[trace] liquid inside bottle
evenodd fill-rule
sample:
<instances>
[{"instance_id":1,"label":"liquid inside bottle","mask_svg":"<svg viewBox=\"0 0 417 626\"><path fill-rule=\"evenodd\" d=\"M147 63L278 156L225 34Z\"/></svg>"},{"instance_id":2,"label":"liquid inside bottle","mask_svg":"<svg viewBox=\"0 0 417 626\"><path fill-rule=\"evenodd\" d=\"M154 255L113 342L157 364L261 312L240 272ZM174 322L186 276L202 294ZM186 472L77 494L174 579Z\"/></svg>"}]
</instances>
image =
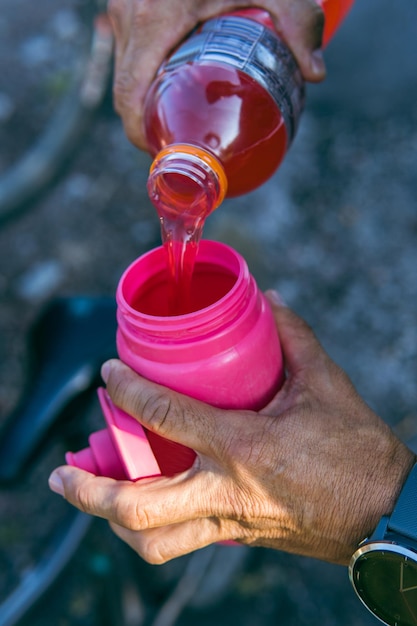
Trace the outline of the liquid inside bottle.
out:
<instances>
[{"instance_id":1,"label":"liquid inside bottle","mask_svg":"<svg viewBox=\"0 0 417 626\"><path fill-rule=\"evenodd\" d=\"M262 40L268 32L267 38L277 39L270 30L252 20L224 16L219 20L211 20L202 27L201 33L182 45L170 58L148 94L145 115L148 145L152 154L156 155L158 167L153 167L148 184L149 195L157 210L161 222L162 238L168 253L168 262L173 279L173 314L187 312L187 304L194 259L206 217L218 206L225 195L233 196L245 193L257 187L269 178L284 156L288 146L288 128L281 112L267 88L241 67L247 68L256 48L263 50L266 45ZM185 145L188 159L193 152L203 159L206 168L203 176L196 162L186 164L182 154ZM168 145L172 152L169 167L161 155ZM183 161L181 167L173 164L173 153Z\"/></svg>"},{"instance_id":2,"label":"liquid inside bottle","mask_svg":"<svg viewBox=\"0 0 417 626\"><path fill-rule=\"evenodd\" d=\"M160 166L152 171L148 185L149 194L161 220L162 238L168 253L168 262L173 279L173 314L187 312L187 302L193 263L206 218L220 203L219 198L236 196L250 192L268 180L282 161L296 133L305 98L304 82L293 55L277 35L269 14L261 9L252 8L239 10L207 21L178 47L164 64L149 91L145 105L145 125L149 150ZM164 171L160 155L168 148L180 156L183 147L188 145L188 158L193 151L206 155L205 164L210 169L210 157L219 165L212 173L205 171L205 182L195 163L175 168ZM329 39L354 0L318 0L326 14L325 43ZM213 194L210 185L221 190Z\"/></svg>"},{"instance_id":3,"label":"liquid inside bottle","mask_svg":"<svg viewBox=\"0 0 417 626\"><path fill-rule=\"evenodd\" d=\"M275 170L285 153L287 144L287 132L281 115L270 95L250 77L235 69L219 65L187 65L178 68L171 73L158 97L158 105L150 112L147 120L149 145L156 154L161 148L161 137L172 137L172 143L191 143L212 153L222 163L228 183L227 197L235 196L249 192L267 180Z\"/></svg>"},{"instance_id":4,"label":"liquid inside bottle","mask_svg":"<svg viewBox=\"0 0 417 626\"><path fill-rule=\"evenodd\" d=\"M148 147L154 157L163 147L177 143L187 143L203 148L215 156L224 168L228 183L227 196L231 197L247 193L259 186L269 178L283 158L294 135L304 102L304 83L295 59L274 31L269 14L261 9L247 9L208 20L172 54L162 67L147 96L145 107L145 124Z\"/></svg>"},{"instance_id":5,"label":"liquid inside bottle","mask_svg":"<svg viewBox=\"0 0 417 626\"><path fill-rule=\"evenodd\" d=\"M219 195L224 198L226 186L230 195L236 195L254 188L270 176L285 153L286 132L281 115L269 95L252 79L240 72L219 66L186 65L173 72L169 80L172 89L167 88L160 96L164 115L155 110L150 125L155 136L174 136L176 142L184 142L192 135L196 153L201 145L206 151L206 156L216 156L219 164L217 170L211 176L208 170L200 178L195 165L190 165L187 172L171 168L163 174L163 186L166 192L162 201L160 192L149 192L161 222L162 239L168 254L168 262L173 280L172 314L188 313L189 289L197 247L202 235L205 219L220 204ZM225 187L217 193L211 193L210 186ZM179 154L182 148L175 143L170 146ZM220 167L222 171L221 180L215 181Z\"/></svg>"}]
</instances>

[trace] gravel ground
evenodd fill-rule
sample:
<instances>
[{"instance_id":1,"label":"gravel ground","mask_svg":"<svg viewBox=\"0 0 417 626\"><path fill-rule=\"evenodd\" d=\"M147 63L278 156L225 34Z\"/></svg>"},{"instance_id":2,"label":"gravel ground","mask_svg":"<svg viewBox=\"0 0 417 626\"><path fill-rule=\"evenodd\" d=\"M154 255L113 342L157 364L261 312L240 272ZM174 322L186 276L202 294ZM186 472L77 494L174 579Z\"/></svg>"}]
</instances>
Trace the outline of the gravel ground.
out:
<instances>
[{"instance_id":1,"label":"gravel ground","mask_svg":"<svg viewBox=\"0 0 417 626\"><path fill-rule=\"evenodd\" d=\"M346 370L367 402L408 441L417 434L417 99L417 83L415 79L417 4L414 0L393 4L388 0L358 0L348 20L327 51L328 77L325 84L308 88L308 103L298 136L283 166L268 184L246 197L227 202L207 223L205 237L227 241L244 255L261 288L277 287L288 303L307 319L333 358ZM57 297L83 294L113 297L120 274L134 258L159 243L158 222L144 190L150 158L130 146L108 100L85 136L82 146L57 183L23 214L0 229L0 426L18 403L27 381L28 333L44 306ZM88 33L77 9L84 2L41 0L34 7L29 0L3 0L0 24L0 173L16 160L44 126L88 41ZM206 580L221 580L225 587L224 595L203 601L196 592L193 605L183 610L176 623L227 624L236 619L243 625L262 624L356 626L377 624L353 597L344 568L263 550L243 551L229 585L226 571L230 551L218 550L218 565ZM53 590L22 624L67 626L118 624L111 611L116 610L123 625L150 623L170 593L187 560L158 568L147 566L114 539L104 523L94 522L83 544ZM62 448L55 443L19 486L0 490L0 601L35 564L49 536L67 513L66 505L48 492L45 481L51 468L62 458ZM164 626L174 623L172 607Z\"/></svg>"}]
</instances>

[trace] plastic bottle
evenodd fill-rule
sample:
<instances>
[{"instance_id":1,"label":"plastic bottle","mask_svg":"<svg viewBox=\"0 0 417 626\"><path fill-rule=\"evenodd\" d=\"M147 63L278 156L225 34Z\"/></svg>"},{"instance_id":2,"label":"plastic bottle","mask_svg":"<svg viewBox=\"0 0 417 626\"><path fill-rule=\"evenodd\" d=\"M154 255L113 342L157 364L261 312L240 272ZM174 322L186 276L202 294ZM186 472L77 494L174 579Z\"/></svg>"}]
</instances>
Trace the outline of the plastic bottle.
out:
<instances>
[{"instance_id":1,"label":"plastic bottle","mask_svg":"<svg viewBox=\"0 0 417 626\"><path fill-rule=\"evenodd\" d=\"M250 8L235 11L207 21L176 49L163 65L148 93L145 105L145 127L149 150L154 158L148 181L149 194L161 217L186 209L195 219L196 213L203 219L222 202L223 198L244 194L258 187L272 175L284 157L295 135L305 99L304 81L292 54L276 33L270 15L262 9ZM326 45L355 0L316 0L323 8L326 20L323 41Z\"/></svg>"},{"instance_id":2,"label":"plastic bottle","mask_svg":"<svg viewBox=\"0 0 417 626\"><path fill-rule=\"evenodd\" d=\"M144 377L221 408L259 410L269 402L282 384L284 376L281 349L272 313L267 301L249 272L246 262L236 251L222 243L203 240L198 250L191 292L191 313L172 316L167 296L170 280L164 248L156 248L136 260L124 273L117 288L117 348L120 359ZM97 474L133 480L150 476L175 474L191 466L195 457L194 451L144 430L137 421L113 405L105 389L99 389L99 396L108 428L90 436L90 447L76 453L67 453L67 462Z\"/></svg>"}]
</instances>

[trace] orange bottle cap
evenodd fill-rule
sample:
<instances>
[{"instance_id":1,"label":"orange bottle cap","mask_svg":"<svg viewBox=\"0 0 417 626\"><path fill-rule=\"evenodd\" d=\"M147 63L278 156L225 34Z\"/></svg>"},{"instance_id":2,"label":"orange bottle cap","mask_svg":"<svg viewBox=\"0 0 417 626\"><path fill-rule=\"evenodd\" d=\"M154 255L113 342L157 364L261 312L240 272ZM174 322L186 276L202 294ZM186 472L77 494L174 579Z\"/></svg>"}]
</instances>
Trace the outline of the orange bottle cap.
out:
<instances>
[{"instance_id":1,"label":"orange bottle cap","mask_svg":"<svg viewBox=\"0 0 417 626\"><path fill-rule=\"evenodd\" d=\"M219 188L219 194L215 209L220 205L226 195L228 184L227 178L222 164L214 155L203 148L192 144L180 143L171 144L162 149L157 155L150 168L150 174L154 169L158 161L162 158L169 155L177 155L186 154L202 161L214 172L218 180Z\"/></svg>"}]
</instances>

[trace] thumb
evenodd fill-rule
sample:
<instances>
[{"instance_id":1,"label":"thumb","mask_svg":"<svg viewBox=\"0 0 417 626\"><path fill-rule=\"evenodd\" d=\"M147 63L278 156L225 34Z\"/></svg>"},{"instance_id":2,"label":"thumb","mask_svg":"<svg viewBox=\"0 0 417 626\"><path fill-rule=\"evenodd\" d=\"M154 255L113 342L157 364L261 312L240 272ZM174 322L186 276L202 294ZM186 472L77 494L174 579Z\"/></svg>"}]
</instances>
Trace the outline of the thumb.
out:
<instances>
[{"instance_id":1,"label":"thumb","mask_svg":"<svg viewBox=\"0 0 417 626\"><path fill-rule=\"evenodd\" d=\"M317 367L318 359L327 358L326 354L311 328L305 321L283 303L278 293L274 291L267 291L266 295L271 305L274 316L287 369L293 374L310 367Z\"/></svg>"},{"instance_id":2,"label":"thumb","mask_svg":"<svg viewBox=\"0 0 417 626\"><path fill-rule=\"evenodd\" d=\"M152 382L140 376L120 360L112 359L103 364L101 373L109 394L114 404L136 419L148 429L167 439L184 445L206 455L225 433L226 423L222 410L214 408L202 402L189 397Z\"/></svg>"},{"instance_id":3,"label":"thumb","mask_svg":"<svg viewBox=\"0 0 417 626\"><path fill-rule=\"evenodd\" d=\"M276 28L291 50L296 59L305 80L313 82L319 82L325 78L326 70L321 50L322 38L324 26L324 14L319 2L315 0L291 0L279 3L275 0L267 0L264 6L271 6L271 12L275 17Z\"/></svg>"}]
</instances>

